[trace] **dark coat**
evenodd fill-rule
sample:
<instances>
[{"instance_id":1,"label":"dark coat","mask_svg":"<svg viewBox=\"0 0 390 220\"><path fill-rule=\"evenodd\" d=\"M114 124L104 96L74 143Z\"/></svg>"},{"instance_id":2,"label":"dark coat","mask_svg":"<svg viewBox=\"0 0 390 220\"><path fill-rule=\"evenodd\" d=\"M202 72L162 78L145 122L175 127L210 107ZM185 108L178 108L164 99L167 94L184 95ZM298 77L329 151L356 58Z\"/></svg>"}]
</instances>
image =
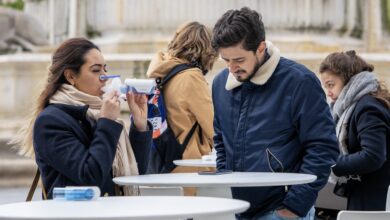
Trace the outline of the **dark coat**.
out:
<instances>
[{"instance_id":1,"label":"dark coat","mask_svg":"<svg viewBox=\"0 0 390 220\"><path fill-rule=\"evenodd\" d=\"M252 207L242 215L250 217L263 214L280 206L284 206L300 216L305 216L315 202L318 192L327 182L330 171L330 166L334 164L338 154L337 142L334 125L326 99L319 81L315 75L302 65L287 59L281 58L273 74L264 85L257 85L251 82L247 82L231 90L224 89L229 72L227 68L214 78L212 95L215 111L215 118L214 122L215 134L214 141L217 152L217 166L218 170L226 169L235 171L258 172L288 172L314 174L318 179L312 183L292 186L285 192L285 186L271 187L237 187L232 190L234 198L249 201Z\"/></svg>"},{"instance_id":2,"label":"dark coat","mask_svg":"<svg viewBox=\"0 0 390 220\"><path fill-rule=\"evenodd\" d=\"M36 162L40 170L44 186L48 194L48 198L52 198L53 187L78 186L99 186L102 195L115 195L115 191L112 173L112 164L115 156L117 144L122 130L122 125L114 121L104 118L100 118L96 122L88 119L86 114L89 106L76 106L60 104L51 104L42 111L37 118L34 127L34 133L33 137ZM131 128L130 134L130 138L137 161L140 160L138 164L140 173L144 172L143 160L149 152L144 149L150 149L151 143L151 131L143 132L138 132L135 128Z\"/></svg>"},{"instance_id":3,"label":"dark coat","mask_svg":"<svg viewBox=\"0 0 390 220\"><path fill-rule=\"evenodd\" d=\"M387 192L390 182L390 110L382 103L377 99L369 95L366 95L358 101L348 124L348 139L347 143L349 154L344 156L340 155L335 166L332 171L338 176L352 175L354 174L361 175L361 181L353 180L349 180L347 184L348 198L347 210L385 210Z\"/></svg>"}]
</instances>

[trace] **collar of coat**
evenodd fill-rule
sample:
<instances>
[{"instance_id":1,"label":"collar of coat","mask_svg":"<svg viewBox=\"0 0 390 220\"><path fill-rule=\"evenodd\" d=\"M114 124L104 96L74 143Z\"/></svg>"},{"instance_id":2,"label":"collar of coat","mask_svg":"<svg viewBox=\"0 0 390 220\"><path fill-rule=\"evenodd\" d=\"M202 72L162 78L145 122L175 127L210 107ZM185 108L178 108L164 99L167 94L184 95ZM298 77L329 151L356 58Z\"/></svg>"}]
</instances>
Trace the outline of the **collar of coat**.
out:
<instances>
[{"instance_id":1,"label":"collar of coat","mask_svg":"<svg viewBox=\"0 0 390 220\"><path fill-rule=\"evenodd\" d=\"M274 46L273 45L270 41L266 41L267 50L270 57L258 70L255 74L251 79L250 81L255 84L258 85L262 85L266 83L273 73L280 60L280 52L278 48ZM229 72L228 78L225 86L226 90L231 90L242 85L242 82L237 81L233 74Z\"/></svg>"},{"instance_id":2,"label":"collar of coat","mask_svg":"<svg viewBox=\"0 0 390 220\"><path fill-rule=\"evenodd\" d=\"M85 120L87 117L87 112L89 108L89 105L83 105L79 106L66 104L56 103L52 103L48 105L59 109L65 112L73 117L78 120Z\"/></svg>"}]
</instances>

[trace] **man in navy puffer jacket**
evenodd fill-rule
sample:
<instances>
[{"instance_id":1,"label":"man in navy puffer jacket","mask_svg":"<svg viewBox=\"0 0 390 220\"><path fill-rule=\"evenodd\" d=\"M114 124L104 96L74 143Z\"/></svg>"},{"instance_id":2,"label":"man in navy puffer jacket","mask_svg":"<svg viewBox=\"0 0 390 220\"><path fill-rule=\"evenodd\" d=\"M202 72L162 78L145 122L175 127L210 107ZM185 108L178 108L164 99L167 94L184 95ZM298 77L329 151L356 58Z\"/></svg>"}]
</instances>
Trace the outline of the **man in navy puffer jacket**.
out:
<instances>
[{"instance_id":1,"label":"man in navy puffer jacket","mask_svg":"<svg viewBox=\"0 0 390 220\"><path fill-rule=\"evenodd\" d=\"M213 83L213 99L215 111L214 122L215 135L214 140L217 153L217 169L247 172L283 172L304 173L316 175L317 179L312 183L292 186L264 187L254 187L232 188L233 198L249 201L252 205L247 211L239 216L240 219L274 219L287 218L314 219L314 205L318 192L326 183L330 173L330 166L334 164L338 154L334 125L325 96L318 79L313 73L302 65L280 56L279 50L271 42L265 41L265 32L261 17L257 12L246 7L239 10L229 10L219 19L214 28L213 45L220 53L228 67L216 76Z\"/></svg>"}]
</instances>

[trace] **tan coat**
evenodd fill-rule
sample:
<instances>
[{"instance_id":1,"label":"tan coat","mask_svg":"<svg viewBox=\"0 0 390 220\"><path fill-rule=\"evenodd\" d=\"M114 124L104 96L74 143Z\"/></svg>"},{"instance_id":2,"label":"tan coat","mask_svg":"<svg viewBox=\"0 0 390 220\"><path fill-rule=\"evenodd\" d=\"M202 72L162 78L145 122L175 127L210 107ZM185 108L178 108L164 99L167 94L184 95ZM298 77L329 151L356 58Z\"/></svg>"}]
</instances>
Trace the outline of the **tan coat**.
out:
<instances>
[{"instance_id":1,"label":"tan coat","mask_svg":"<svg viewBox=\"0 0 390 220\"><path fill-rule=\"evenodd\" d=\"M196 129L183 154L183 159L200 159L202 155L207 155L211 150L213 146L213 108L210 89L207 82L200 69L196 68L191 68L180 73L170 80L163 88L164 96L167 112L167 119L170 126L178 140L182 143L196 121L198 122L202 130L202 135L203 145L201 142L199 132L199 127ZM166 54L162 52L158 52L150 64L147 74L149 78L163 77L168 74L173 67L186 62L177 58L170 57ZM181 167L177 166L172 172L196 172L200 170L208 170L204 168L188 167Z\"/></svg>"}]
</instances>

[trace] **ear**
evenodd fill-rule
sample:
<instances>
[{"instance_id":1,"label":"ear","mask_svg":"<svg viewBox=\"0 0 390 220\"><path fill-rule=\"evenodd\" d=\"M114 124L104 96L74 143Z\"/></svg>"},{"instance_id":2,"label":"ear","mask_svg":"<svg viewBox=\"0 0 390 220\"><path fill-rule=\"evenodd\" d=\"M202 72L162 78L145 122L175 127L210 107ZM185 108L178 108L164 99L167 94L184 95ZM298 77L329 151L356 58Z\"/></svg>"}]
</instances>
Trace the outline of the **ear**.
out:
<instances>
[{"instance_id":1,"label":"ear","mask_svg":"<svg viewBox=\"0 0 390 220\"><path fill-rule=\"evenodd\" d=\"M266 46L266 45L265 41L261 41L256 51L256 54L261 55L263 53L264 53Z\"/></svg>"},{"instance_id":2,"label":"ear","mask_svg":"<svg viewBox=\"0 0 390 220\"><path fill-rule=\"evenodd\" d=\"M64 71L64 75L66 79L71 85L75 85L75 76L74 72L71 69L67 69Z\"/></svg>"}]
</instances>

